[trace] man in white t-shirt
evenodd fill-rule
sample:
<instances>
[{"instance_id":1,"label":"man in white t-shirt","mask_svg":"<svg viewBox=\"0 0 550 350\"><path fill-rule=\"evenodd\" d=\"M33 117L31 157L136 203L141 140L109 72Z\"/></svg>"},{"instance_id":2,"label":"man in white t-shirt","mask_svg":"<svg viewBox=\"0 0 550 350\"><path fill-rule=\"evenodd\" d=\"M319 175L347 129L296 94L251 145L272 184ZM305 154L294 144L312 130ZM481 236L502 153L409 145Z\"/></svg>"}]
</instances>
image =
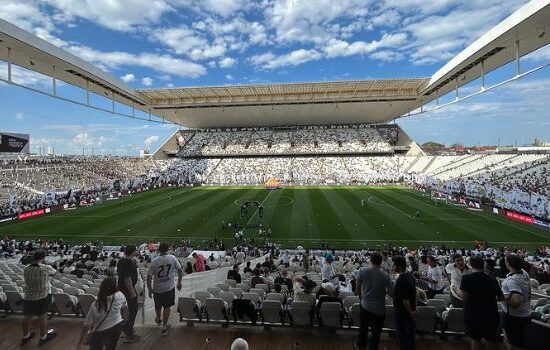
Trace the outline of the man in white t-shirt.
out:
<instances>
[{"instance_id":1,"label":"man in white t-shirt","mask_svg":"<svg viewBox=\"0 0 550 350\"><path fill-rule=\"evenodd\" d=\"M148 271L147 280L147 285L149 292L149 297L153 297L155 306L156 318L155 320L157 324L161 324L161 310L162 312L162 330L161 335L166 336L170 329L170 325L168 321L170 313L170 309L175 303L175 296L174 279L176 272L178 277L177 286L178 292L182 288L181 282L183 275L183 270L180 263L174 255L167 254L169 247L167 243L161 243L159 246L159 253L161 254L152 261Z\"/></svg>"},{"instance_id":2,"label":"man in white t-shirt","mask_svg":"<svg viewBox=\"0 0 550 350\"><path fill-rule=\"evenodd\" d=\"M464 308L463 299L458 295L457 290L459 290L462 278L462 276L470 273L471 271L465 263L464 258L459 253L453 256L454 263L448 264L445 268L446 273L451 276L450 277L451 302L454 308Z\"/></svg>"},{"instance_id":3,"label":"man in white t-shirt","mask_svg":"<svg viewBox=\"0 0 550 350\"><path fill-rule=\"evenodd\" d=\"M444 282L443 275L437 263L436 259L432 256L428 256L427 261L429 266L427 270L427 276L422 278L428 282L427 299L433 299L436 294L442 294L444 290L445 286Z\"/></svg>"}]
</instances>

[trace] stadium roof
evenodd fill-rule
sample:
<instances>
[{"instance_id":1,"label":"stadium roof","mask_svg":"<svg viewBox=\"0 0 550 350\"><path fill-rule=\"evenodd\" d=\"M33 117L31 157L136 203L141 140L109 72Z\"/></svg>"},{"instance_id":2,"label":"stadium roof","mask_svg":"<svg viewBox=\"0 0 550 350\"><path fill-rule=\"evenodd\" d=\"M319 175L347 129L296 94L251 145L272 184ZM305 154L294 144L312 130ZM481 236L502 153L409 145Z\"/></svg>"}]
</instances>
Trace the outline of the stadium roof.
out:
<instances>
[{"instance_id":1,"label":"stadium roof","mask_svg":"<svg viewBox=\"0 0 550 350\"><path fill-rule=\"evenodd\" d=\"M53 45L5 21L0 19L0 59L46 75L66 82L130 106L146 111L187 127L198 127L268 126L349 123L382 123L401 116L489 72L550 43L550 33L546 33L550 20L550 0L532 0L474 42L429 78L395 79L232 86L199 87L135 90L96 67ZM10 76L5 81L13 83Z\"/></svg>"}]
</instances>

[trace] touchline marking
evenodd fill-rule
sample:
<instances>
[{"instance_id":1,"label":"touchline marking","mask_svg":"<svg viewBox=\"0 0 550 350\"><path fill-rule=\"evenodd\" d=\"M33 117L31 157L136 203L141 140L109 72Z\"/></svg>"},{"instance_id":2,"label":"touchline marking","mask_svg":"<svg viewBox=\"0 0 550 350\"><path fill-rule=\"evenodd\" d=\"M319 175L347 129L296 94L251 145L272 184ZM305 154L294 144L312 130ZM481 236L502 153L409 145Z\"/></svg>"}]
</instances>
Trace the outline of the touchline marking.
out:
<instances>
[{"instance_id":1,"label":"touchline marking","mask_svg":"<svg viewBox=\"0 0 550 350\"><path fill-rule=\"evenodd\" d=\"M413 216L410 215L392 205L381 199L377 197L365 190L362 190L370 196L380 201L386 205L390 207L408 217L411 219L413 219Z\"/></svg>"},{"instance_id":2,"label":"touchline marking","mask_svg":"<svg viewBox=\"0 0 550 350\"><path fill-rule=\"evenodd\" d=\"M544 235L537 232L531 231L525 228L511 224L511 223L488 216L482 215L474 211L469 211L469 213L473 214L482 218L506 225L532 234L536 235L545 239L548 239L549 237ZM447 206L458 210L462 209L466 208L456 207L451 204L447 203L442 203ZM413 196L415 195L414 193Z\"/></svg>"}]
</instances>

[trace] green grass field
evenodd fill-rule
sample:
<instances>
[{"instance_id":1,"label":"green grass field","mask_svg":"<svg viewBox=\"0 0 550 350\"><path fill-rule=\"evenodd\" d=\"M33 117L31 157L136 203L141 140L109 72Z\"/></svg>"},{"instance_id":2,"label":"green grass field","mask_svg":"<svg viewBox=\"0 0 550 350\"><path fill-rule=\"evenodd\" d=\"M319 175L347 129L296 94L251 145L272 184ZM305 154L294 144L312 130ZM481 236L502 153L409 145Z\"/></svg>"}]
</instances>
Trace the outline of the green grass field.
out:
<instances>
[{"instance_id":1,"label":"green grass field","mask_svg":"<svg viewBox=\"0 0 550 350\"><path fill-rule=\"evenodd\" d=\"M18 238L62 238L71 242L98 240L109 243L144 242L155 240L179 241L183 238L194 240L215 237L226 239L229 244L234 242L234 232L227 229L222 231L222 222L239 220L241 204L248 200L255 200L263 204L265 223L272 228L272 241L280 242L287 247L319 247L321 240L331 241L331 247L348 248L374 247L380 244L397 244L411 246L426 244L443 244L470 247L475 239L486 241L493 245L531 246L550 242L550 230L511 221L506 218L483 212L478 212L442 203L435 203L425 194L402 187L372 187L368 186L330 187L325 186L311 187L290 186L279 190L269 191L259 187L222 187L168 188L147 192L85 208L52 214L24 221L0 224L0 235ZM258 212L252 207L245 221L254 222L258 220ZM257 236L257 229L247 229L245 236ZM416 222L413 217L418 209L421 213L421 220Z\"/></svg>"}]
</instances>

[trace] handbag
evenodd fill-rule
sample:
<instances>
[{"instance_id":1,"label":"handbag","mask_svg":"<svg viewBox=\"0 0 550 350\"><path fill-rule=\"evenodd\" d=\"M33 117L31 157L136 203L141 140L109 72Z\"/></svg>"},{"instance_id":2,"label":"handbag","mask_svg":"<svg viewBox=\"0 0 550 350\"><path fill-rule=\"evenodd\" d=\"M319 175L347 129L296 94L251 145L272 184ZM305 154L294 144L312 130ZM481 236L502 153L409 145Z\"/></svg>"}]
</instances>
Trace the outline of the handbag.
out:
<instances>
[{"instance_id":1,"label":"handbag","mask_svg":"<svg viewBox=\"0 0 550 350\"><path fill-rule=\"evenodd\" d=\"M94 336L98 333L97 330L99 329L109 313L111 309L115 298L113 294L113 296L110 305L105 315L95 329L96 330L93 330L87 334L85 339L84 342L85 345L89 345Z\"/></svg>"}]
</instances>

